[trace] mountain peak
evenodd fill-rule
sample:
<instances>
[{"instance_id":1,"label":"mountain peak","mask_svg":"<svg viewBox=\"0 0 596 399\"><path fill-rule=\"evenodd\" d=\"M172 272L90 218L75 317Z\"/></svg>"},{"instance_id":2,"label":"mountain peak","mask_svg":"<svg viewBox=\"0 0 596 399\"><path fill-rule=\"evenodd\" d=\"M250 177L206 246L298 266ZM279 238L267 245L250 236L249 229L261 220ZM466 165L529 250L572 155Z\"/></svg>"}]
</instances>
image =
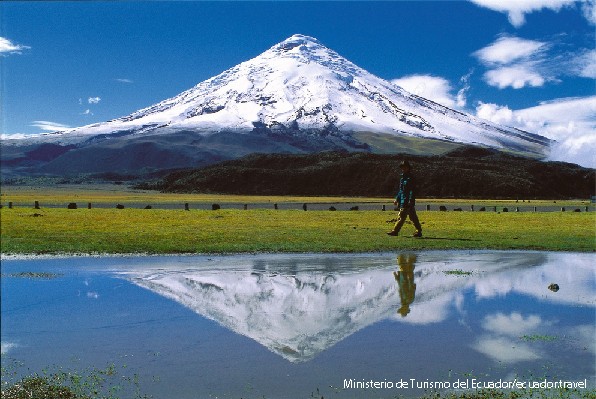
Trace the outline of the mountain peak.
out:
<instances>
[{"instance_id":1,"label":"mountain peak","mask_svg":"<svg viewBox=\"0 0 596 399\"><path fill-rule=\"evenodd\" d=\"M65 144L93 143L120 138L124 146L127 140L158 140L181 133L192 135L197 147L208 146L203 141L215 140L214 135L234 134L239 154L244 155L253 151L252 142L261 153L265 144L270 145L271 152L311 152L329 149L369 149L381 142L381 151L387 151L387 140L399 142L404 136L486 146L540 155L548 148L549 141L543 137L494 124L454 110L407 92L393 83L373 75L324 45L316 38L301 34L294 34L255 57L231 68L173 97L123 117L106 122L82 127L43 138L46 142L59 142ZM230 144L210 148L209 157L233 157L225 152ZM383 140L369 139L370 135L383 135Z\"/></svg>"},{"instance_id":2,"label":"mountain peak","mask_svg":"<svg viewBox=\"0 0 596 399\"><path fill-rule=\"evenodd\" d=\"M355 65L324 45L317 39L310 36L299 34L294 34L285 40L277 44L256 58L256 60L262 59L289 58L293 59L303 64L308 63L313 61L333 70L343 69L345 65L350 65L351 69L355 69Z\"/></svg>"},{"instance_id":3,"label":"mountain peak","mask_svg":"<svg viewBox=\"0 0 596 399\"><path fill-rule=\"evenodd\" d=\"M313 37L305 35L299 34L295 34L273 47L281 51L290 51L293 49L303 47L303 49L310 48L317 48L324 47L321 42L317 39Z\"/></svg>"},{"instance_id":4,"label":"mountain peak","mask_svg":"<svg viewBox=\"0 0 596 399\"><path fill-rule=\"evenodd\" d=\"M300 34L294 34L283 41L279 44L288 43L294 43L307 44L312 43L320 45L322 45L322 43L317 39L311 36Z\"/></svg>"}]
</instances>

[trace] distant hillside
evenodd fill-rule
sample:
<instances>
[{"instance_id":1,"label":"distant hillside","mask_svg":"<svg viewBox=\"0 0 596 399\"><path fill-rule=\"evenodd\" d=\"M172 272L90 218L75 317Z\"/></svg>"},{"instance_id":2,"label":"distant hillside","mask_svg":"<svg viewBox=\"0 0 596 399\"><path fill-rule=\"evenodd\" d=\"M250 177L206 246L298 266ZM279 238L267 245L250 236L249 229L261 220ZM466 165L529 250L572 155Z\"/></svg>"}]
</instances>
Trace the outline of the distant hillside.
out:
<instances>
[{"instance_id":1,"label":"distant hillside","mask_svg":"<svg viewBox=\"0 0 596 399\"><path fill-rule=\"evenodd\" d=\"M155 189L166 192L192 192L253 195L315 195L393 197L399 177L398 163L403 159L408 159L412 164L419 188L419 197L495 198L588 198L595 193L595 170L560 162L545 162L509 155L498 151L473 147L464 147L440 156L388 155L366 153L326 152L308 155L268 154L250 155L238 160L228 161L199 169L185 170L172 173L160 180L141 184L138 188Z\"/></svg>"}]
</instances>

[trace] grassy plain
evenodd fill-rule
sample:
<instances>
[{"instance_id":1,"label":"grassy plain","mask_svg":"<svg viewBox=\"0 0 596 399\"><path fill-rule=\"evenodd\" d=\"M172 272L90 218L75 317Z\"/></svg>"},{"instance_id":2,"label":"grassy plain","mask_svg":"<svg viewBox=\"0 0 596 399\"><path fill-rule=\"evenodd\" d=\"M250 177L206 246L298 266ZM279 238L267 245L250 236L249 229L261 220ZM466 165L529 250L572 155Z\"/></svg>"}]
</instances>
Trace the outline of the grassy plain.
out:
<instances>
[{"instance_id":1,"label":"grassy plain","mask_svg":"<svg viewBox=\"0 0 596 399\"><path fill-rule=\"evenodd\" d=\"M337 203L360 202L387 203L388 199L354 197L321 197L251 196L216 194L190 194L164 193L132 189L116 185L67 185L63 186L38 187L26 186L7 186L1 188L2 205L6 205L9 201L18 206L32 206L35 200L43 204L61 204L65 205L71 202L78 202L80 206L85 206L89 202L96 204L116 204L145 203L149 205L157 203L166 204L203 203L207 204L216 203L272 203L303 202L314 203Z\"/></svg>"},{"instance_id":2,"label":"grassy plain","mask_svg":"<svg viewBox=\"0 0 596 399\"><path fill-rule=\"evenodd\" d=\"M206 210L126 209L81 209L73 210L50 208L37 210L29 208L0 209L2 239L0 247L1 254L140 253L160 254L181 253L315 252L348 252L437 249L520 249L570 251L592 251L596 249L595 236L596 212L497 213L493 212L419 212L425 236L419 239L410 237L414 227L406 223L400 237L390 237L385 234L392 226L396 213L377 211L355 211L249 210L222 209L217 211Z\"/></svg>"},{"instance_id":3,"label":"grassy plain","mask_svg":"<svg viewBox=\"0 0 596 399\"><path fill-rule=\"evenodd\" d=\"M270 204L279 203L327 203L331 204L346 203L366 203L391 204L392 198L344 197L255 196L230 195L218 194L190 194L164 193L132 189L123 185L103 184L94 185L90 184L71 185L33 186L0 186L0 193L1 203L6 206L11 201L16 206L32 207L36 200L42 205L60 205L65 207L69 202L75 202L84 207L89 201L93 204L109 204L114 206L118 203L125 204L179 204L181 208L184 203L233 203L237 204L252 203ZM464 199L434 199L418 199L419 204L451 205L456 204L474 205L478 208L482 206L513 207L517 206L558 207L576 207L583 208L588 205L594 211L594 205L587 200L530 200L532 201L509 199L494 200Z\"/></svg>"},{"instance_id":4,"label":"grassy plain","mask_svg":"<svg viewBox=\"0 0 596 399\"><path fill-rule=\"evenodd\" d=\"M556 206L581 207L589 206L592 212L418 212L425 232L421 240L410 237L414 227L406 223L400 237L389 237L384 233L392 227L396 212L368 211L337 211L253 209L192 210L185 212L182 204L187 202L195 204L228 203L240 204L305 203L374 203L390 205L391 199L338 197L270 197L198 194L168 194L130 189L120 185L70 185L38 187L1 186L1 237L0 250L1 254L144 253L154 254L187 253L302 252L353 252L410 249L523 249L577 251L594 251L596 247L596 213L593 205L585 201L557 201ZM433 200L425 203L452 205L459 204L482 206L512 207L523 204L514 200ZM181 204L175 209L141 209L140 204ZM553 201L531 201L534 206L553 206ZM80 208L75 210L64 209L69 202L78 202ZM33 201L39 201L42 209L33 209ZM125 204L125 209L114 209L117 203ZM88 202L94 203L93 209L85 209ZM13 202L15 208L7 209L8 202ZM94 205L107 205L101 208Z\"/></svg>"}]
</instances>

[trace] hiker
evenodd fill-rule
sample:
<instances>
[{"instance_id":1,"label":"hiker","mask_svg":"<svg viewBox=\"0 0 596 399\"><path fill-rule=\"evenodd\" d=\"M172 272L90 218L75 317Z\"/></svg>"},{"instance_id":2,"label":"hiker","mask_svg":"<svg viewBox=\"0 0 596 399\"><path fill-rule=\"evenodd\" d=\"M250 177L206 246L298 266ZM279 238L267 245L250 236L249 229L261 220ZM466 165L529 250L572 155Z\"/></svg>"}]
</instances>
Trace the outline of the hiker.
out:
<instances>
[{"instance_id":1,"label":"hiker","mask_svg":"<svg viewBox=\"0 0 596 399\"><path fill-rule=\"evenodd\" d=\"M397 236L407 217L409 217L416 229L412 237L422 237L422 229L415 210L415 185L414 180L411 174L411 166L408 161L402 161L399 166L402 172L399 185L399 189L393 204L399 207L398 219L393 229L386 233L391 236Z\"/></svg>"}]
</instances>

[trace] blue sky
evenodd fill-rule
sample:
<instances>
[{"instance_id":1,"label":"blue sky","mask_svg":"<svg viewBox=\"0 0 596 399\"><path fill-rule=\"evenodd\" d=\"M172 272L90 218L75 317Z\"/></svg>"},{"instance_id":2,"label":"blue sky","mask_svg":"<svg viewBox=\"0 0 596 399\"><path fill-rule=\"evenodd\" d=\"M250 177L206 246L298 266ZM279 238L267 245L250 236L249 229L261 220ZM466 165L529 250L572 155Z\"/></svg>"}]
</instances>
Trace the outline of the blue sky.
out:
<instances>
[{"instance_id":1,"label":"blue sky","mask_svg":"<svg viewBox=\"0 0 596 399\"><path fill-rule=\"evenodd\" d=\"M455 108L504 124L521 128L559 140L561 157L593 166L596 149L596 57L595 44L596 8L594 1L554 0L464 0L458 1L396 1L374 2L339 1L317 2L264 1L210 2L189 1L167 2L0 2L0 56L2 83L0 131L4 135L37 133L114 119L173 96L239 63L255 56L295 33L309 34L358 65L382 78L394 81L408 90Z\"/></svg>"}]
</instances>

